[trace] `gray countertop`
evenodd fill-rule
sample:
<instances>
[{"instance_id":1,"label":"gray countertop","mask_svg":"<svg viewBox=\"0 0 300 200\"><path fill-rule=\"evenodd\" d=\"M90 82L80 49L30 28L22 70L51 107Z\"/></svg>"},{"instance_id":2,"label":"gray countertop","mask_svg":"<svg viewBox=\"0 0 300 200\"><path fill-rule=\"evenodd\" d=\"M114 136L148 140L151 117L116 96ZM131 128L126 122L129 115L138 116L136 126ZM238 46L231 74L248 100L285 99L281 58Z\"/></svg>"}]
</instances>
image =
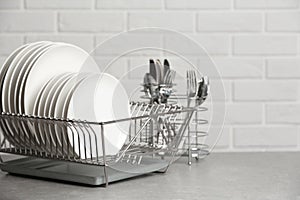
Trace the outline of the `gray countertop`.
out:
<instances>
[{"instance_id":1,"label":"gray countertop","mask_svg":"<svg viewBox=\"0 0 300 200\"><path fill-rule=\"evenodd\" d=\"M186 159L183 158L174 163L165 174L156 173L110 184L108 188L100 187L92 187L30 178L10 175L0 171L0 200L15 200L70 199L74 200L105 199L140 199L203 199L207 200L220 199L247 199L256 200L261 199L300 200L300 153L214 153L205 159L194 163L191 167L186 165Z\"/></svg>"}]
</instances>

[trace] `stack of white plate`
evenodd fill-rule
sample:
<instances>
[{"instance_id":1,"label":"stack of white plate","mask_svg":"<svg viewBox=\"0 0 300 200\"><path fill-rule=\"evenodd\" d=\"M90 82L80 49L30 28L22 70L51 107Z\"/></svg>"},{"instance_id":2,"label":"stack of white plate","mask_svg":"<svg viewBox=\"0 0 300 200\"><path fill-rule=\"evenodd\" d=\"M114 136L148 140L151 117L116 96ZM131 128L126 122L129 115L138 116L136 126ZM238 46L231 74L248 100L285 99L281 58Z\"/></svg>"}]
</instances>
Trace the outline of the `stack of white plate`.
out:
<instances>
[{"instance_id":1,"label":"stack of white plate","mask_svg":"<svg viewBox=\"0 0 300 200\"><path fill-rule=\"evenodd\" d=\"M78 119L92 121L106 121L118 119L128 118L130 114L128 98L124 88L116 78L106 73L100 73L99 68L96 63L88 53L78 47L70 44L44 41L24 45L13 52L5 62L0 71L0 84L1 112L19 114L67 119ZM102 156L102 150L101 131L100 127L94 127L96 136L87 143L85 133L77 136L77 140L72 139L74 136L69 129L60 127L56 125L50 126L45 126L41 124L27 125L31 123L22 123L20 132L20 126L13 123L8 122L5 126L6 134L7 139L13 144L30 148L34 144L41 150L49 152L52 149L59 149L62 154L70 151L61 147L71 146L74 149L76 154L82 158ZM129 122L120 124L112 124L104 127L105 143L105 150L107 155L115 155L124 144L127 137L129 126Z\"/></svg>"}]
</instances>

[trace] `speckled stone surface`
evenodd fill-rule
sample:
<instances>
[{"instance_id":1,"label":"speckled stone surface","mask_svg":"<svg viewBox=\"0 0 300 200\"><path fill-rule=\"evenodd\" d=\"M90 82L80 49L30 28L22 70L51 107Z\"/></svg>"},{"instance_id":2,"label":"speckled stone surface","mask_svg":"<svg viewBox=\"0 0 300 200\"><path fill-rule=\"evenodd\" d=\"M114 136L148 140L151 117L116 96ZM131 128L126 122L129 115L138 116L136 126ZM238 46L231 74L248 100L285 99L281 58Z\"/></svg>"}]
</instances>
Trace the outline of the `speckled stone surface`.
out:
<instances>
[{"instance_id":1,"label":"speckled stone surface","mask_svg":"<svg viewBox=\"0 0 300 200\"><path fill-rule=\"evenodd\" d=\"M258 199L287 200L300 200L300 153L214 153L205 159L198 162L194 162L192 166L186 166L186 159L182 158L172 165L165 174L157 173L110 184L108 188L100 187L94 187L58 182L49 181L11 175L0 171L0 200L46 200L70 199L74 200L105 199L116 199L120 200L125 199L137 199L141 200L146 199L203 199L207 200L222 199L228 199L232 200L239 199L260 200Z\"/></svg>"}]
</instances>

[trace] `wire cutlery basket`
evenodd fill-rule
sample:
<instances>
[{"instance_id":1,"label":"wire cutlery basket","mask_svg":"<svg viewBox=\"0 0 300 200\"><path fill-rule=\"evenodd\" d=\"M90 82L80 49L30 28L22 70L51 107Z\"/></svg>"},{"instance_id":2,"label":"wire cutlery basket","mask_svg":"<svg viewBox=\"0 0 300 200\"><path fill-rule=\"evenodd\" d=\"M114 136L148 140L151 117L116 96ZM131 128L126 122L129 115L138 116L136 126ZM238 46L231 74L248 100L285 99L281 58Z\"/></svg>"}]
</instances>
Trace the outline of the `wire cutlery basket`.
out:
<instances>
[{"instance_id":1,"label":"wire cutlery basket","mask_svg":"<svg viewBox=\"0 0 300 200\"><path fill-rule=\"evenodd\" d=\"M158 171L166 171L169 165L180 155L187 152L190 164L192 156L198 158L208 153L206 147L200 143L201 137L207 135L199 131L189 128L190 123L207 123L207 121L198 119L197 115L207 109L201 107L189 108L177 105L159 104L153 104L138 102L130 102L131 113L131 117L129 118L103 122L94 122L66 119L44 118L34 116L16 115L8 113L2 113L0 116L0 152L25 156L14 160L5 162L0 156L2 162L0 166L2 170L10 173L41 177L81 183L93 185L100 185L136 176L147 173ZM125 123L130 123L127 140L119 152L115 155L106 155L105 127L112 124ZM100 129L101 133L96 135L96 129ZM96 154L92 154L92 149L97 149ZM75 144L83 146L76 149ZM94 141L101 141L100 145Z\"/></svg>"}]
</instances>

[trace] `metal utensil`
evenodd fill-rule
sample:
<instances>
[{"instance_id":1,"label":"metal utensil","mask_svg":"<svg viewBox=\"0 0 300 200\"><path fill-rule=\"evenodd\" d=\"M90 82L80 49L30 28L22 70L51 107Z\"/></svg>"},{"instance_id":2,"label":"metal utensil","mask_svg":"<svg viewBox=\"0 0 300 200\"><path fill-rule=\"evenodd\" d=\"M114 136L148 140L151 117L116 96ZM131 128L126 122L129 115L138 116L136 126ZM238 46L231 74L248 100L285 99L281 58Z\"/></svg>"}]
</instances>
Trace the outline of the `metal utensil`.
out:
<instances>
[{"instance_id":1,"label":"metal utensil","mask_svg":"<svg viewBox=\"0 0 300 200\"><path fill-rule=\"evenodd\" d=\"M144 91L146 95L147 96L151 98L153 94L153 84L155 84L155 80L154 79L150 73L146 73L144 77Z\"/></svg>"},{"instance_id":2,"label":"metal utensil","mask_svg":"<svg viewBox=\"0 0 300 200\"><path fill-rule=\"evenodd\" d=\"M168 70L167 73L164 78L164 83L167 85L171 86L176 75L176 71L172 70Z\"/></svg>"},{"instance_id":3,"label":"metal utensil","mask_svg":"<svg viewBox=\"0 0 300 200\"><path fill-rule=\"evenodd\" d=\"M164 80L167 74L170 70L170 65L167 59L165 59L164 62L164 68L163 70Z\"/></svg>"},{"instance_id":4,"label":"metal utensil","mask_svg":"<svg viewBox=\"0 0 300 200\"><path fill-rule=\"evenodd\" d=\"M151 102L153 103L157 102L155 103L159 103L159 92L157 87L158 83L157 82L153 77L153 76L149 74L148 76L150 87L149 87L151 95Z\"/></svg>"},{"instance_id":5,"label":"metal utensil","mask_svg":"<svg viewBox=\"0 0 300 200\"><path fill-rule=\"evenodd\" d=\"M197 95L197 101L196 101L198 106L202 104L206 99L209 94L209 80L207 76L204 77L203 76L199 82L198 90Z\"/></svg>"},{"instance_id":6,"label":"metal utensil","mask_svg":"<svg viewBox=\"0 0 300 200\"><path fill-rule=\"evenodd\" d=\"M158 84L162 84L163 83L164 75L164 71L163 73L164 69L163 66L158 58L156 61L156 72L157 76L156 81L157 79Z\"/></svg>"},{"instance_id":7,"label":"metal utensil","mask_svg":"<svg viewBox=\"0 0 300 200\"><path fill-rule=\"evenodd\" d=\"M164 84L168 84L171 74L171 71L169 70L165 72L167 73L164 75L164 79L163 82Z\"/></svg>"},{"instance_id":8,"label":"metal utensil","mask_svg":"<svg viewBox=\"0 0 300 200\"><path fill-rule=\"evenodd\" d=\"M197 97L200 98L203 96L203 89L204 83L204 79L202 76L199 82L198 81L198 86Z\"/></svg>"},{"instance_id":9,"label":"metal utensil","mask_svg":"<svg viewBox=\"0 0 300 200\"><path fill-rule=\"evenodd\" d=\"M156 67L155 63L153 59L150 59L149 62L149 71L151 76L156 80L157 80L157 78L156 75L157 77Z\"/></svg>"},{"instance_id":10,"label":"metal utensil","mask_svg":"<svg viewBox=\"0 0 300 200\"><path fill-rule=\"evenodd\" d=\"M203 97L204 101L209 94L209 79L206 75L204 78L203 94L202 99Z\"/></svg>"},{"instance_id":11,"label":"metal utensil","mask_svg":"<svg viewBox=\"0 0 300 200\"><path fill-rule=\"evenodd\" d=\"M174 80L176 75L176 71L174 70L170 70L170 77L168 81L168 84L172 84Z\"/></svg>"},{"instance_id":12,"label":"metal utensil","mask_svg":"<svg viewBox=\"0 0 300 200\"><path fill-rule=\"evenodd\" d=\"M188 100L187 105L189 108L192 98L195 97L197 90L197 86L196 75L195 71L191 70L188 70L187 73L187 94Z\"/></svg>"}]
</instances>

